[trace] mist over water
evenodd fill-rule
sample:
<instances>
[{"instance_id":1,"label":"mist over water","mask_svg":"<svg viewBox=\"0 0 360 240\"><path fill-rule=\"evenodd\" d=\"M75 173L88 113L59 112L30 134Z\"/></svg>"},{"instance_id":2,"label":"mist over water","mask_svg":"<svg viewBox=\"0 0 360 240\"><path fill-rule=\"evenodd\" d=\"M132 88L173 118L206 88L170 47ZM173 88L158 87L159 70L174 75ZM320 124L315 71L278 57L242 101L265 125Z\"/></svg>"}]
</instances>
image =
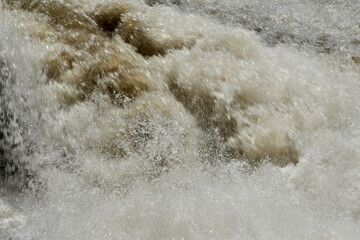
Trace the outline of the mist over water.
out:
<instances>
[{"instance_id":1,"label":"mist over water","mask_svg":"<svg viewBox=\"0 0 360 240\"><path fill-rule=\"evenodd\" d=\"M360 232L360 3L356 1L324 1L170 0L115 0L109 1L55 0L39 1L1 0L0 9L0 239L303 239L359 239Z\"/></svg>"}]
</instances>

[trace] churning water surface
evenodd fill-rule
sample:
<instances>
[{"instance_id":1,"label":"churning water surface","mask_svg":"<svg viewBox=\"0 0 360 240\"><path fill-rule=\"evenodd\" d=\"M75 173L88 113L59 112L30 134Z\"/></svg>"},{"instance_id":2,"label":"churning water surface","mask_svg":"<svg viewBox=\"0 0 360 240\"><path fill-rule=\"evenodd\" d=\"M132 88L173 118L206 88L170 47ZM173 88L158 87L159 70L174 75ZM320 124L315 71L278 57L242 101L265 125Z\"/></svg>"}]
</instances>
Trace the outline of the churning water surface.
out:
<instances>
[{"instance_id":1,"label":"churning water surface","mask_svg":"<svg viewBox=\"0 0 360 240\"><path fill-rule=\"evenodd\" d=\"M161 0L1 0L0 8L0 240L104 239L337 239L342 240L359 239L360 233L360 2L356 0Z\"/></svg>"}]
</instances>

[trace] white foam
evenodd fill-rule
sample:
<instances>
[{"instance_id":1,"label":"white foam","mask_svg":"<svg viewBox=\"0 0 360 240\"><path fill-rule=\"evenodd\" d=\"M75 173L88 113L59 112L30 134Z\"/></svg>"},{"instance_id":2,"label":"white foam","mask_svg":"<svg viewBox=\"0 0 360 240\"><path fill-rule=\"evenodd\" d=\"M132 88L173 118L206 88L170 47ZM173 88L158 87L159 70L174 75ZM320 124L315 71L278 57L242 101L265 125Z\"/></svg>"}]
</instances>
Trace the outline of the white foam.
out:
<instances>
[{"instance_id":1,"label":"white foam","mask_svg":"<svg viewBox=\"0 0 360 240\"><path fill-rule=\"evenodd\" d=\"M15 205L26 219L15 232L26 238L41 239L357 239L359 235L360 199L359 104L360 76L358 66L335 54L329 56L287 45L269 47L254 33L230 24L224 25L208 17L182 12L174 6L148 6L139 1L127 1L117 13L122 15L121 21L112 33L103 33L91 20L88 27L66 28L56 21L48 23L48 18L40 14L16 10L17 16L9 10L0 10L1 15L12 19L0 28L2 55L10 63L14 63L18 85L12 87L18 95L26 94L26 101L19 98L10 107L26 119L28 134L34 143L34 150L22 160L31 163L37 177L45 186L35 193L11 194L10 199L19 199ZM7 230L0 234L12 234L10 207L0 203L0 228ZM77 0L78 6L68 5L91 16L92 11L104 15L96 7L100 0L86 3ZM221 12L240 1L226 1L216 7ZM50 35L49 40L38 35L31 36L32 31ZM196 1L204 7L213 1ZM78 41L73 41L74 35L84 40L85 45ZM276 0L275 4L287 6L284 2ZM33 106L30 111L24 111L24 106ZM36 15L40 18L41 24L32 18ZM25 25L20 25L25 18L29 22ZM141 56L141 49L150 50ZM316 22L322 26L327 22ZM116 5L116 1L106 1Z\"/></svg>"}]
</instances>

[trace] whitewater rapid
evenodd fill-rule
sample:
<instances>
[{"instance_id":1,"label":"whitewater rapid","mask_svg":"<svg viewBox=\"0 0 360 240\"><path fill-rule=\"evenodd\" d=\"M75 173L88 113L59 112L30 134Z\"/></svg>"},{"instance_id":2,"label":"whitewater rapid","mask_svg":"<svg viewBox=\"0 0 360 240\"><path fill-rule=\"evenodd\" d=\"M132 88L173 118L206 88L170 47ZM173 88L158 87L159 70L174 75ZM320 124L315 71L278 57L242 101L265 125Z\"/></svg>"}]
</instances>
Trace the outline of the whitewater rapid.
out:
<instances>
[{"instance_id":1,"label":"whitewater rapid","mask_svg":"<svg viewBox=\"0 0 360 240\"><path fill-rule=\"evenodd\" d=\"M222 1L210 0L90 0L1 0L0 8L0 239L12 240L55 239L349 239L359 239L360 231L360 1L273 0L269 1L227 0Z\"/></svg>"}]
</instances>

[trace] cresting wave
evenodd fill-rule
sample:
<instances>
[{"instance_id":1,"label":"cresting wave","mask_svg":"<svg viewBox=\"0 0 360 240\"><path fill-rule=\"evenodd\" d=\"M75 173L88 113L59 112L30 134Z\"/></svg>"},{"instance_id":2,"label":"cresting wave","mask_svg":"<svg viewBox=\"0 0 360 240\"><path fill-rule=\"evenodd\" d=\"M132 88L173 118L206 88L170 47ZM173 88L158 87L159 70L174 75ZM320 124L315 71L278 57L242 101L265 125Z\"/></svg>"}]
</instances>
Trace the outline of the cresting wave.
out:
<instances>
[{"instance_id":1,"label":"cresting wave","mask_svg":"<svg viewBox=\"0 0 360 240\"><path fill-rule=\"evenodd\" d=\"M3 0L0 4L0 172L1 176L0 207L0 236L4 239L357 239L360 234L360 116L359 112L360 74L359 54L357 46L360 34L359 15L355 14L352 27L335 29L334 25L321 20L316 27L308 27L308 19L273 14L275 10L270 7L268 19L260 1L250 5L245 1L118 1ZM295 0L285 4L282 0L273 0L273 5L296 9ZM321 45L315 31L323 28L328 35ZM261 13L261 17L248 18L255 12ZM346 3L341 12L349 13ZM229 9L238 5L239 12Z\"/></svg>"}]
</instances>

